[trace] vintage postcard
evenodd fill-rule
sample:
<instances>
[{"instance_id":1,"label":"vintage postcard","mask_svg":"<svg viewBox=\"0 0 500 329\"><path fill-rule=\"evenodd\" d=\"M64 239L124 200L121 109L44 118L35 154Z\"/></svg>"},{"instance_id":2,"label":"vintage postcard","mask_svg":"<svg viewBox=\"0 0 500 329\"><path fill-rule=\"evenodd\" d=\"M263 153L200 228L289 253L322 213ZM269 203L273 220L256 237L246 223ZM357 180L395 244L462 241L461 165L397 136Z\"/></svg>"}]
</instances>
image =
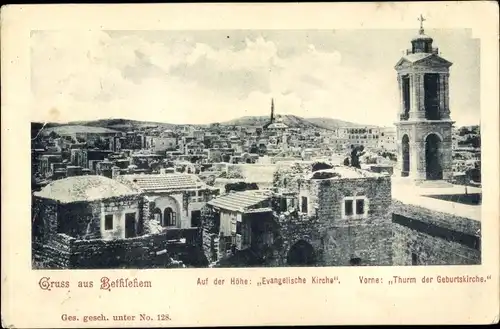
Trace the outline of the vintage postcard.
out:
<instances>
[{"instance_id":1,"label":"vintage postcard","mask_svg":"<svg viewBox=\"0 0 500 329\"><path fill-rule=\"evenodd\" d=\"M499 202L498 4L491 2L386 3L346 4L246 4L68 5L4 6L1 13L2 113L2 326L19 328L383 324L486 324L499 322Z\"/></svg>"}]
</instances>

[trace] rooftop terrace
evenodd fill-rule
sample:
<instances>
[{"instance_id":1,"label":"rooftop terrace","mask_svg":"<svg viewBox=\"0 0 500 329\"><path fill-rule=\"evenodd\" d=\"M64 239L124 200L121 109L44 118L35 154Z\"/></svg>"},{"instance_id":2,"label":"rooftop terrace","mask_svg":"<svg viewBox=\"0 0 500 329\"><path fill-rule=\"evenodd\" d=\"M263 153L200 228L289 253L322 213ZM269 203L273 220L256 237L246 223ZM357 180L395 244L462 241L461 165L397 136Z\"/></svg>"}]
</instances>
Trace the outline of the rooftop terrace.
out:
<instances>
[{"instance_id":1,"label":"rooftop terrace","mask_svg":"<svg viewBox=\"0 0 500 329\"><path fill-rule=\"evenodd\" d=\"M482 192L481 188L448 184L445 185L439 182L428 182L422 186L413 184L409 178L392 177L392 197L397 200L405 204L409 204L423 207L428 209L474 220L481 221L481 204L474 204Z\"/></svg>"}]
</instances>

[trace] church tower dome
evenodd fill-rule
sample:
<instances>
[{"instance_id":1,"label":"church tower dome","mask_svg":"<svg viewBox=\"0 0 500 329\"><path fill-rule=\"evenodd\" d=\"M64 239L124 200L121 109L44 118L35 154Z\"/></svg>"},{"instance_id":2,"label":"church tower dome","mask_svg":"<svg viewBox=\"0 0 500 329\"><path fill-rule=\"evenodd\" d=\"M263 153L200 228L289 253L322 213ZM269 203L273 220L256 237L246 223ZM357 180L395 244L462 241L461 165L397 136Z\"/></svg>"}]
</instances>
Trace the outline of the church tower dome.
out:
<instances>
[{"instance_id":1,"label":"church tower dome","mask_svg":"<svg viewBox=\"0 0 500 329\"><path fill-rule=\"evenodd\" d=\"M429 36L424 33L423 23L425 20L422 15L419 17L420 25L419 34L413 38L412 39L411 41L412 45L411 53L415 54L416 53L432 53L433 51L432 42L433 44L433 39Z\"/></svg>"}]
</instances>

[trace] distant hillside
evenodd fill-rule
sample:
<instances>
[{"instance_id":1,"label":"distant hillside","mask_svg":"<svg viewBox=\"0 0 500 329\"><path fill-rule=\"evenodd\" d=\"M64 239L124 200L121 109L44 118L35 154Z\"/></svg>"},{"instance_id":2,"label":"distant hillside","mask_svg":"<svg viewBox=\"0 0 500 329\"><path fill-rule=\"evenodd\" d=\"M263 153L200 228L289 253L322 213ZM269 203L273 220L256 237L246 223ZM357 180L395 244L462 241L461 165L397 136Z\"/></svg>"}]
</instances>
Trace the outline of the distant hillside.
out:
<instances>
[{"instance_id":1,"label":"distant hillside","mask_svg":"<svg viewBox=\"0 0 500 329\"><path fill-rule=\"evenodd\" d=\"M332 129L340 127L358 127L362 126L373 127L377 127L373 125L363 125L351 122L336 119L330 118L323 118L319 117L321 118L308 118L304 119L322 128L328 129Z\"/></svg>"},{"instance_id":2,"label":"distant hillside","mask_svg":"<svg viewBox=\"0 0 500 329\"><path fill-rule=\"evenodd\" d=\"M262 126L268 122L269 122L269 116L247 116L235 119L226 122L222 122L221 125L227 125L246 126L251 127ZM281 115L280 117L284 123L288 126L292 128L319 128L318 126L310 122L303 118L293 115Z\"/></svg>"},{"instance_id":3,"label":"distant hillside","mask_svg":"<svg viewBox=\"0 0 500 329\"><path fill-rule=\"evenodd\" d=\"M59 135L70 135L78 133L92 133L96 134L113 133L118 133L118 131L112 129L101 127L90 126L78 125L66 125L60 126L55 127L45 128L44 131L47 134L53 131L54 132Z\"/></svg>"},{"instance_id":4,"label":"distant hillside","mask_svg":"<svg viewBox=\"0 0 500 329\"><path fill-rule=\"evenodd\" d=\"M133 130L139 128L144 128L150 126L157 126L160 128L169 129L175 126L174 124L155 122L150 122L133 120L123 119L99 119L101 120L87 121L77 121L68 123L68 124L75 125L96 127L100 127L105 128L122 131L126 131Z\"/></svg>"},{"instance_id":5,"label":"distant hillside","mask_svg":"<svg viewBox=\"0 0 500 329\"><path fill-rule=\"evenodd\" d=\"M44 130L48 128L58 128L53 130L56 132L61 129L64 131L71 130L85 131L89 132L89 127L108 129L125 132L148 127L157 127L160 129L172 129L177 126L182 125L168 123L122 119L101 119L90 121L75 121L62 124L56 123L49 123L45 125ZM363 125L350 122L329 118L304 118L293 115L281 115L280 117L285 124L292 128L308 128L333 129L339 127L354 127ZM269 121L269 116L247 116L219 123L224 126L232 126L261 127ZM32 135L36 135L38 131L44 123L32 122ZM190 126L203 126L193 124Z\"/></svg>"},{"instance_id":6,"label":"distant hillside","mask_svg":"<svg viewBox=\"0 0 500 329\"><path fill-rule=\"evenodd\" d=\"M297 128L315 128L332 129L340 127L357 127L362 125L350 122L329 118L303 118L298 116L292 115L282 115L283 122L290 127ZM261 126L265 124L269 121L269 116L247 116L235 119L225 122L220 123L223 125L252 126Z\"/></svg>"}]
</instances>

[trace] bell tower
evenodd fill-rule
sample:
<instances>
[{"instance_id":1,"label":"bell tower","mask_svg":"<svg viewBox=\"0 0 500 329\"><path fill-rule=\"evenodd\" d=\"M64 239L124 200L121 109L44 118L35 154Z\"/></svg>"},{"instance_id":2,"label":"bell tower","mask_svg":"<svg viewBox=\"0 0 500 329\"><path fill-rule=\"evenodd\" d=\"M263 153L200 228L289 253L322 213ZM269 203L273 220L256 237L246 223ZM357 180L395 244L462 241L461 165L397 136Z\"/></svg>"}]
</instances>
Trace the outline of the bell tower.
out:
<instances>
[{"instance_id":1,"label":"bell tower","mask_svg":"<svg viewBox=\"0 0 500 329\"><path fill-rule=\"evenodd\" d=\"M433 48L433 39L424 34L423 22L426 20L420 15L420 27L418 35L411 40L411 49L406 50L405 54L395 66L399 88L400 104L396 125L397 131L398 169L395 176L407 177L418 182L430 180L447 180L452 178L452 128L453 122L450 117L449 100L449 69L452 63L440 57L438 48Z\"/></svg>"}]
</instances>

